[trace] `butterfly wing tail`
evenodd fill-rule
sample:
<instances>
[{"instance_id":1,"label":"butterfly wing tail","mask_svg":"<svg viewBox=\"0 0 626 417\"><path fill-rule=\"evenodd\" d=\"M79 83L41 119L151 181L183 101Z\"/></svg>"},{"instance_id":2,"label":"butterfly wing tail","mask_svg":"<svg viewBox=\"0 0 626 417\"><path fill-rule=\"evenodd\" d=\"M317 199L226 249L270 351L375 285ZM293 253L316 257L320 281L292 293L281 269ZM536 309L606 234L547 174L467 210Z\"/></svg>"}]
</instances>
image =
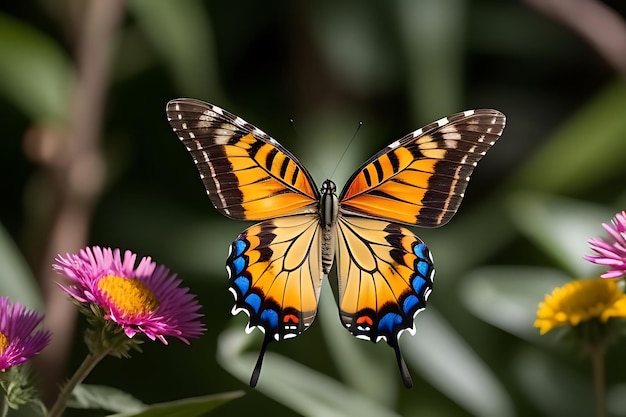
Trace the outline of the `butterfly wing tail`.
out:
<instances>
[{"instance_id":1,"label":"butterfly wing tail","mask_svg":"<svg viewBox=\"0 0 626 417\"><path fill-rule=\"evenodd\" d=\"M263 361L267 347L272 340L273 340L270 334L266 333L263 343L259 352L259 355L250 379L250 387L254 388L257 385L260 375Z\"/></svg>"},{"instance_id":2,"label":"butterfly wing tail","mask_svg":"<svg viewBox=\"0 0 626 417\"><path fill-rule=\"evenodd\" d=\"M410 373L402 355L400 348L398 339L395 339L388 343L393 349L394 349L401 377L404 385L407 389L412 388L413 382Z\"/></svg>"}]
</instances>

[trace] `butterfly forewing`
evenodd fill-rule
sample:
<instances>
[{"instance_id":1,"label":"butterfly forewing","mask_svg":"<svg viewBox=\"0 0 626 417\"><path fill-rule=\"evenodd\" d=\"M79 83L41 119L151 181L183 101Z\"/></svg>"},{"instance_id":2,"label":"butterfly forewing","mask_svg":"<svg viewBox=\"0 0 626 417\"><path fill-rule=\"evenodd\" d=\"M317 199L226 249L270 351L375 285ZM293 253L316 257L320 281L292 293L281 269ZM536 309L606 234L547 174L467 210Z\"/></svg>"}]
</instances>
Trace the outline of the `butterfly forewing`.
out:
<instances>
[{"instance_id":1,"label":"butterfly forewing","mask_svg":"<svg viewBox=\"0 0 626 417\"><path fill-rule=\"evenodd\" d=\"M243 220L264 220L297 213L317 213L318 190L309 174L295 157L281 145L262 131L234 115L216 106L193 99L177 99L169 102L166 110L169 122L176 133L191 154L213 204L223 214L231 218Z\"/></svg>"},{"instance_id":2,"label":"butterfly forewing","mask_svg":"<svg viewBox=\"0 0 626 417\"><path fill-rule=\"evenodd\" d=\"M357 215L424 227L435 227L447 223L459 207L469 180L475 166L501 135L505 124L505 116L496 110L480 109L456 114L433 123L415 131L394 142L367 161L349 180L340 197L341 211L347 215Z\"/></svg>"}]
</instances>

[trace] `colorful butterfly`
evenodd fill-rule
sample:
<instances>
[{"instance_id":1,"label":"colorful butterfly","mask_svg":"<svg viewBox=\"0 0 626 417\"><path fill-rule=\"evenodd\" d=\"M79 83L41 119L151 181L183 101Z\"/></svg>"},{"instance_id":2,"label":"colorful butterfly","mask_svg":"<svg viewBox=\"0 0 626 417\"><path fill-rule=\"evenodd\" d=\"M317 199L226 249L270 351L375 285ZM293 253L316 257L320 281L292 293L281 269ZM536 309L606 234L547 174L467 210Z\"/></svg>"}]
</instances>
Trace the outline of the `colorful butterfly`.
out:
<instances>
[{"instance_id":1,"label":"colorful butterfly","mask_svg":"<svg viewBox=\"0 0 626 417\"><path fill-rule=\"evenodd\" d=\"M376 342L384 339L394 350L404 385L411 388L412 380L399 348L399 337L404 330L415 333L414 316L425 308L427 299L432 290L434 270L430 252L424 243L405 226L437 227L447 223L458 209L471 174L478 162L499 138L505 126L505 116L498 111L487 109L465 111L425 126L392 143L365 162L350 178L338 197L334 181L327 179L319 190L308 171L288 150L261 130L221 108L201 101L186 98L169 101L166 111L171 126L192 156L212 203L219 212L231 219L261 221L247 229L232 243L227 261L229 288L235 299L233 314L243 311L249 315L248 332L257 326L266 334L249 384L254 387L258 380L265 351L270 342L296 337L309 328L315 318L323 276L329 274L335 258L337 264L339 313L341 321L348 331L358 338Z\"/></svg>"}]
</instances>

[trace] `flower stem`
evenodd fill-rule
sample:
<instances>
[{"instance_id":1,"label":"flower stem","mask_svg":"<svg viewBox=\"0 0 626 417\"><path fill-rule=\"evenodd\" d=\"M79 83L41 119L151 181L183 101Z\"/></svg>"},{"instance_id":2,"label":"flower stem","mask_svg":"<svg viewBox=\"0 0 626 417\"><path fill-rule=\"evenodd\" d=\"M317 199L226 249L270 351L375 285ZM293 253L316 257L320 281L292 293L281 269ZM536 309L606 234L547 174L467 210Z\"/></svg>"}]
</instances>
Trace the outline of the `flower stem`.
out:
<instances>
[{"instance_id":1,"label":"flower stem","mask_svg":"<svg viewBox=\"0 0 626 417\"><path fill-rule=\"evenodd\" d=\"M6 395L3 395L2 398L2 402L0 410L0 416L2 417L6 417L9 407L8 403L8 399Z\"/></svg>"},{"instance_id":2,"label":"flower stem","mask_svg":"<svg viewBox=\"0 0 626 417\"><path fill-rule=\"evenodd\" d=\"M109 350L104 350L95 354L89 353L74 374L62 389L55 403L48 413L47 417L61 417L61 416L67 405L68 400L75 387L82 382L100 361L109 354Z\"/></svg>"},{"instance_id":3,"label":"flower stem","mask_svg":"<svg viewBox=\"0 0 626 417\"><path fill-rule=\"evenodd\" d=\"M606 401L606 395L605 376L604 361L605 353L604 348L600 345L598 345L591 349L590 350L590 355L592 363L592 369L596 408L596 417L606 417L606 409L605 405Z\"/></svg>"}]
</instances>

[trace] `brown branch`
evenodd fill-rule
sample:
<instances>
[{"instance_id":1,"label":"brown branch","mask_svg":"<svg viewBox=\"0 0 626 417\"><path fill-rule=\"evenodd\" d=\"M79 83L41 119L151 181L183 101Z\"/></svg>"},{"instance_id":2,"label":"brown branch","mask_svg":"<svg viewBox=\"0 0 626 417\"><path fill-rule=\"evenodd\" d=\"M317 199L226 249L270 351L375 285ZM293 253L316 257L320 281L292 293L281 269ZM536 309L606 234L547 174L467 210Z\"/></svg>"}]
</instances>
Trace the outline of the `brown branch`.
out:
<instances>
[{"instance_id":1,"label":"brown branch","mask_svg":"<svg viewBox=\"0 0 626 417\"><path fill-rule=\"evenodd\" d=\"M53 340L37 359L37 365L42 384L42 393L45 403L51 403L58 394L58 388L65 376L65 370L73 339L76 310L56 284L60 276L52 272L51 265L56 255L76 251L87 244L92 212L103 186L105 173L99 145L105 99L109 80L108 74L116 35L123 13L123 0L92 0L86 4L82 25L78 32L76 67L76 80L72 97L69 131L66 137L57 140L58 145L55 152L40 155L47 165L46 191L51 190L55 200L48 222L49 228L45 240L40 269L41 285L46 304L46 315L44 326L53 332Z\"/></svg>"},{"instance_id":2,"label":"brown branch","mask_svg":"<svg viewBox=\"0 0 626 417\"><path fill-rule=\"evenodd\" d=\"M580 35L584 39L622 76L626 78L626 23L622 17L604 3L594 0L525 0L526 3L542 13L561 23Z\"/></svg>"}]
</instances>

